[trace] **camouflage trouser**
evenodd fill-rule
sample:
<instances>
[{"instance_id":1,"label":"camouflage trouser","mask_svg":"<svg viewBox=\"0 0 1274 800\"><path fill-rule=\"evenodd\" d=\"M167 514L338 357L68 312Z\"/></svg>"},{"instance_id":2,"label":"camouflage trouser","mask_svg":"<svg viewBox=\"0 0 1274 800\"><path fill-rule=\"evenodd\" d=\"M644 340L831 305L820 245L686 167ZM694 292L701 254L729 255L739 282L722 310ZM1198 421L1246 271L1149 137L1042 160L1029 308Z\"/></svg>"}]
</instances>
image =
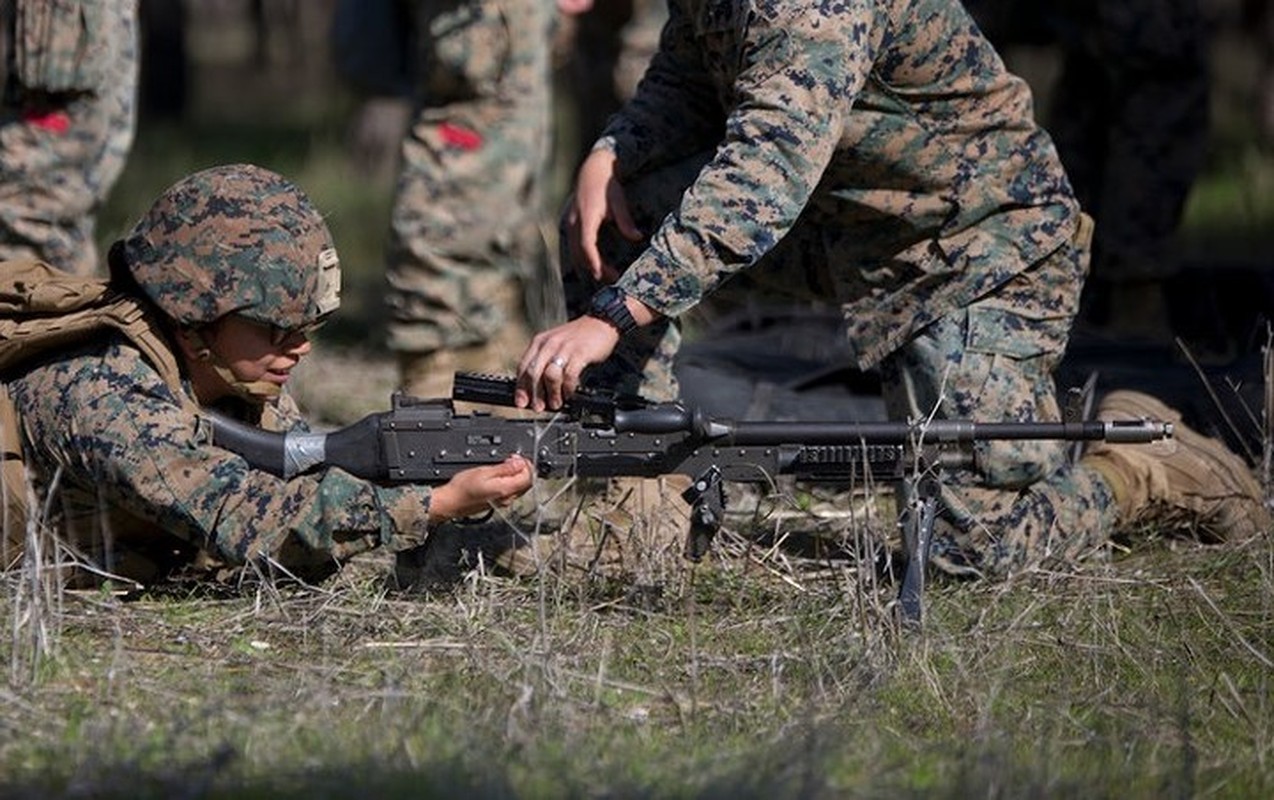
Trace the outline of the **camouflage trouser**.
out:
<instances>
[{"instance_id":1,"label":"camouflage trouser","mask_svg":"<svg viewBox=\"0 0 1274 800\"><path fill-rule=\"evenodd\" d=\"M87 91L78 95L41 95L37 90L18 88L13 105L0 110L0 260L38 258L75 274L90 275L100 270L95 242L95 216L122 171L134 138L138 68L136 2L119 2L105 18L109 23L101 33L112 41L97 45L110 49L110 72L99 91Z\"/></svg>"},{"instance_id":2,"label":"camouflage trouser","mask_svg":"<svg viewBox=\"0 0 1274 800\"><path fill-rule=\"evenodd\" d=\"M1060 413L1053 373L1064 352L1076 307L1042 301L1059 287L1080 282L1088 256L1086 241L1068 244L992 293L931 323L881 364L882 384L889 417L920 419L932 413L936 418L1008 421L1058 421ZM1109 487L1093 470L1069 463L1066 442L999 441L975 445L976 468L944 476L942 506L933 543L933 562L949 572L1001 576L1045 560L1071 560L1104 544L1115 523L1115 511ZM1061 294L1077 298L1078 288Z\"/></svg>"},{"instance_id":3,"label":"camouflage trouser","mask_svg":"<svg viewBox=\"0 0 1274 800\"><path fill-rule=\"evenodd\" d=\"M547 53L553 5L526 0L489 0L465 3L422 3L423 98L401 147L401 163L392 212L387 258L388 345L401 352L424 352L483 344L508 323L526 326L522 289L536 260L544 257L539 221L543 173L548 155L549 97ZM497 304L492 298L511 298Z\"/></svg>"},{"instance_id":4,"label":"camouflage trouser","mask_svg":"<svg viewBox=\"0 0 1274 800\"><path fill-rule=\"evenodd\" d=\"M1072 241L988 295L963 308L953 310L916 334L881 364L882 389L891 418L903 419L932 414L938 418L1008 421L1055 421L1061 418L1052 373L1064 353L1088 262L1091 225L1086 222ZM1046 559L1071 559L1102 544L1114 525L1113 499L1104 480L1089 468L1070 465L1063 443L1005 441L978 445L975 470L947 476L933 545L934 563L950 572L1001 576ZM826 264L820 232L811 226L795 229L754 268L729 280L710 300L736 306L752 297L816 305L831 296L826 271L853 266ZM682 338L676 322L663 321L624 339L612 359L589 372L588 380L660 400L677 396L671 367ZM652 232L665 209L703 164L701 157L647 177L628 187L627 197L639 228ZM603 255L614 264L628 264L643 248L607 231L602 243ZM565 278L568 302L577 309L594 288L570 271Z\"/></svg>"}]
</instances>

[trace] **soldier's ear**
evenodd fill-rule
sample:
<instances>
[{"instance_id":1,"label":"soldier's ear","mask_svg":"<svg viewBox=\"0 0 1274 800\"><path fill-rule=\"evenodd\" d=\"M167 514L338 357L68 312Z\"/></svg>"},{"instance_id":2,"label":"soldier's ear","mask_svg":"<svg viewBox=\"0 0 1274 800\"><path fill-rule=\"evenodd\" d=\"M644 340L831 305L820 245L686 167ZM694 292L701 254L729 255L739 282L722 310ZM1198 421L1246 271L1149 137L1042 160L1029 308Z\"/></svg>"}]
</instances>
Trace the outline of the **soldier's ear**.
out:
<instances>
[{"instance_id":1,"label":"soldier's ear","mask_svg":"<svg viewBox=\"0 0 1274 800\"><path fill-rule=\"evenodd\" d=\"M183 355L189 360L203 362L211 360L212 355L211 350L202 334L199 330L191 328L178 329L176 338Z\"/></svg>"}]
</instances>

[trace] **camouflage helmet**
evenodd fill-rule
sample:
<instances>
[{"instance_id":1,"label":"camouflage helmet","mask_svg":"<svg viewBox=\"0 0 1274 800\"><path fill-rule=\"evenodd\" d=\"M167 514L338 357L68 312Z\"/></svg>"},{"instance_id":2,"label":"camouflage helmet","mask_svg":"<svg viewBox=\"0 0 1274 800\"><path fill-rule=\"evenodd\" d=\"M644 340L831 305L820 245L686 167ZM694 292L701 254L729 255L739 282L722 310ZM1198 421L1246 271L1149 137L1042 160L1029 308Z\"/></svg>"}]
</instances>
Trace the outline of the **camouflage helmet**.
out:
<instances>
[{"instance_id":1,"label":"camouflage helmet","mask_svg":"<svg viewBox=\"0 0 1274 800\"><path fill-rule=\"evenodd\" d=\"M185 178L163 192L122 243L123 262L134 280L164 313L181 326L200 326L232 313L288 331L309 325L338 308L340 281L339 263L329 230L320 214L301 190L280 175L255 165L237 164L210 168Z\"/></svg>"}]
</instances>

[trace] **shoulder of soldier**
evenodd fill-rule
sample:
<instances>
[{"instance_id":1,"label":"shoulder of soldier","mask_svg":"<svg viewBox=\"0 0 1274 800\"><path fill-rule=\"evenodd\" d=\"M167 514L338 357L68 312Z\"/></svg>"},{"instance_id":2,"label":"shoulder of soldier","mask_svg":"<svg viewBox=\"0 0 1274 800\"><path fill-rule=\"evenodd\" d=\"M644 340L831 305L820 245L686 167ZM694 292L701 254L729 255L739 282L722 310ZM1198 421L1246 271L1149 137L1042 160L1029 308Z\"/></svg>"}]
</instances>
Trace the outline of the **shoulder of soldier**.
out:
<instances>
[{"instance_id":1,"label":"shoulder of soldier","mask_svg":"<svg viewBox=\"0 0 1274 800\"><path fill-rule=\"evenodd\" d=\"M98 341L71 349L46 355L24 368L23 372L5 378L19 412L26 417L33 415L65 420L68 425L73 418L82 422L84 416L116 417L140 397L148 397L163 402L171 402L175 410L180 409L181 403L159 373L136 346L122 334L108 332Z\"/></svg>"}]
</instances>

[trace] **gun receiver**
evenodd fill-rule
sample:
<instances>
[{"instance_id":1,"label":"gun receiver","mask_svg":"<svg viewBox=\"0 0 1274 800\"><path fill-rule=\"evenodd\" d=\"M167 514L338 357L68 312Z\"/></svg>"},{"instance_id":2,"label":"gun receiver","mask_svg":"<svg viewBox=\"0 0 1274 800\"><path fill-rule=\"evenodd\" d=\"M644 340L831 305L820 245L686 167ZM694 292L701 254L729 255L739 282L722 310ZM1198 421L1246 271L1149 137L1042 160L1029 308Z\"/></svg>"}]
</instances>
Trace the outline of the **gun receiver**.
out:
<instances>
[{"instance_id":1,"label":"gun receiver","mask_svg":"<svg viewBox=\"0 0 1274 800\"><path fill-rule=\"evenodd\" d=\"M1077 421L1034 423L934 420L921 423L889 422L740 421L712 418L679 402L658 403L591 390L578 391L562 412L535 418L506 418L486 412L456 413L453 401L512 407L515 378L457 372L452 399L420 399L394 394L390 411L373 414L345 428L327 433L272 433L211 413L214 443L241 455L251 464L287 479L320 468L336 467L377 482L439 484L467 468L501 462L514 453L530 460L541 478L687 475L693 484L682 496L692 507L685 555L696 562L706 553L725 513L724 482L770 483L779 474L805 481L869 487L875 481L902 482L912 487L902 521L909 562L899 599L904 618L919 621L921 591L942 471L974 466L974 442L1015 439L1146 443L1171 436L1171 423L1156 421Z\"/></svg>"}]
</instances>

